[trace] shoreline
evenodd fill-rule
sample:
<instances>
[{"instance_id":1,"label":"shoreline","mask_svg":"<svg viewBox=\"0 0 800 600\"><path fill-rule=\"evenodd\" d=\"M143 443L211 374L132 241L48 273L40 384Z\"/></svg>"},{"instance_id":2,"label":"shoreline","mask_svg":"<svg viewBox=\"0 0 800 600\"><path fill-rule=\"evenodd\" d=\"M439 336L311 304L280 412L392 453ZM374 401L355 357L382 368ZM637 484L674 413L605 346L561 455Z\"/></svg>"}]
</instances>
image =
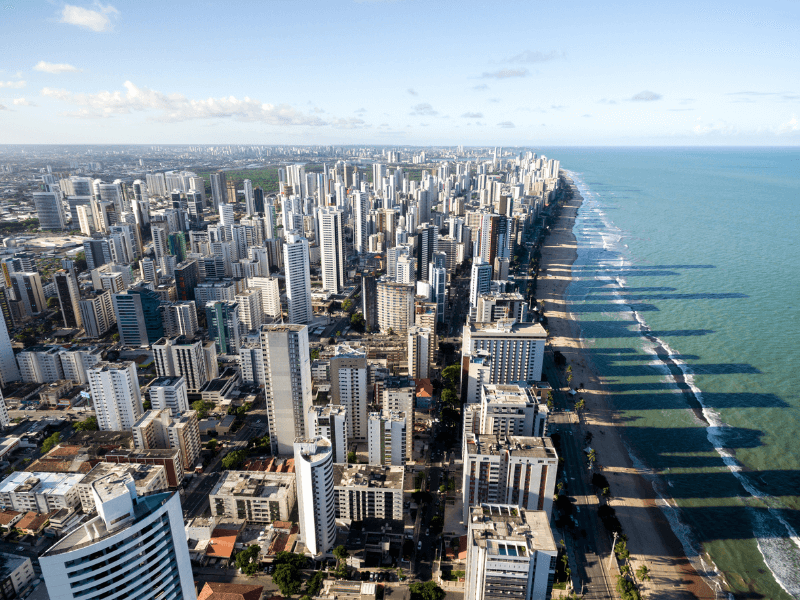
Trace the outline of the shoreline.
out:
<instances>
[{"instance_id":1,"label":"shoreline","mask_svg":"<svg viewBox=\"0 0 800 600\"><path fill-rule=\"evenodd\" d=\"M586 351L579 323L569 311L565 298L567 290L572 280L572 266L577 259L577 241L572 229L583 199L573 181L567 180L573 187L573 195L554 224L541 250L540 274L536 290L537 301L544 301L548 327L548 341L552 350L561 352L572 367L573 387L581 387L586 406L582 419L582 432L592 433L592 446L597 453L599 466L609 482L612 496L608 503L614 508L627 536L633 570L646 563L652 579L641 587L649 598L713 599L716 595L707 579L699 574L673 529L654 495L653 482L649 480L645 469L634 463L624 438L624 432L599 372ZM670 498L663 501L670 506L674 506ZM702 561L702 557L696 556L693 560Z\"/></svg>"}]
</instances>

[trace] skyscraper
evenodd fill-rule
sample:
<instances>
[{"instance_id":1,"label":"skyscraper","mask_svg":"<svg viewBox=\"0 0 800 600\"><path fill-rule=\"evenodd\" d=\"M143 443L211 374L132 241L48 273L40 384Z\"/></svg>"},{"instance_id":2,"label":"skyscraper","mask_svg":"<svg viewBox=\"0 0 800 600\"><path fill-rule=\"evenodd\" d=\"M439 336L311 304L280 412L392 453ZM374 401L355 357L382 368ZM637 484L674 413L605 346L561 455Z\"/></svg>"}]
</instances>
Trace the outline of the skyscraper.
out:
<instances>
[{"instance_id":1,"label":"skyscraper","mask_svg":"<svg viewBox=\"0 0 800 600\"><path fill-rule=\"evenodd\" d=\"M365 441L367 436L367 417L368 409L367 370L366 351L362 348L342 343L335 348L335 355L330 360L330 375L332 404L345 406L347 413L347 431L349 439L357 441Z\"/></svg>"},{"instance_id":2,"label":"skyscraper","mask_svg":"<svg viewBox=\"0 0 800 600\"><path fill-rule=\"evenodd\" d=\"M309 249L307 239L295 233L287 235L287 242L284 246L284 260L288 314L289 323L309 323L313 317L311 299L310 266L309 259Z\"/></svg>"},{"instance_id":3,"label":"skyscraper","mask_svg":"<svg viewBox=\"0 0 800 600\"><path fill-rule=\"evenodd\" d=\"M405 284L382 280L377 283L377 316L378 326L382 333L388 333L391 329L393 333L404 335L410 325L413 325L414 319L413 313L414 307L415 286L411 284Z\"/></svg>"},{"instance_id":4,"label":"skyscraper","mask_svg":"<svg viewBox=\"0 0 800 600\"><path fill-rule=\"evenodd\" d=\"M182 376L175 377L159 377L153 380L147 389L152 409L156 410L169 409L172 417L177 418L184 412L189 410L190 406L188 401L186 381Z\"/></svg>"},{"instance_id":5,"label":"skyscraper","mask_svg":"<svg viewBox=\"0 0 800 600\"><path fill-rule=\"evenodd\" d=\"M308 421L309 435L313 437L321 436L331 441L334 463L347 463L347 451L349 438L347 428L347 409L343 406L331 404L326 406L312 406L308 415Z\"/></svg>"},{"instance_id":6,"label":"skyscraper","mask_svg":"<svg viewBox=\"0 0 800 600\"><path fill-rule=\"evenodd\" d=\"M99 429L106 431L129 431L138 418L142 416L143 410L135 362L130 361L123 361L115 363L101 362L87 370L87 375Z\"/></svg>"},{"instance_id":7,"label":"skyscraper","mask_svg":"<svg viewBox=\"0 0 800 600\"><path fill-rule=\"evenodd\" d=\"M93 482L91 488L97 515L71 529L43 554L39 560L50 597L54 600L90 600L132 598L174 600L196 598L195 589L179 494L172 492L137 497L135 482L127 472L122 478L117 474L110 474Z\"/></svg>"},{"instance_id":8,"label":"skyscraper","mask_svg":"<svg viewBox=\"0 0 800 600\"><path fill-rule=\"evenodd\" d=\"M307 549L314 556L324 555L332 548L336 538L334 481L333 474L333 457L332 444L328 439L321 437L306 438L298 437L293 444L294 453L300 532L301 538Z\"/></svg>"},{"instance_id":9,"label":"skyscraper","mask_svg":"<svg viewBox=\"0 0 800 600\"><path fill-rule=\"evenodd\" d=\"M208 302L205 308L206 320L209 336L216 344L218 353L225 355L234 355L238 353L240 342L240 333L239 304L235 302Z\"/></svg>"},{"instance_id":10,"label":"skyscraper","mask_svg":"<svg viewBox=\"0 0 800 600\"><path fill-rule=\"evenodd\" d=\"M66 221L62 204L61 191L48 191L46 192L34 192L33 195L34 204L41 229L65 229L66 225Z\"/></svg>"},{"instance_id":11,"label":"skyscraper","mask_svg":"<svg viewBox=\"0 0 800 600\"><path fill-rule=\"evenodd\" d=\"M492 269L491 265L480 257L475 257L473 261L472 268L470 286L470 306L476 307L478 303L478 299L481 295L489 292L492 278Z\"/></svg>"},{"instance_id":12,"label":"skyscraper","mask_svg":"<svg viewBox=\"0 0 800 600\"><path fill-rule=\"evenodd\" d=\"M116 317L113 305L112 294L109 290L79 301L79 308L81 316L81 320L87 337L94 338L102 337L116 322Z\"/></svg>"},{"instance_id":13,"label":"skyscraper","mask_svg":"<svg viewBox=\"0 0 800 600\"><path fill-rule=\"evenodd\" d=\"M220 205L227 203L227 187L225 173L221 171L219 172L210 174L210 182L212 195L213 207L214 211L217 211Z\"/></svg>"},{"instance_id":14,"label":"skyscraper","mask_svg":"<svg viewBox=\"0 0 800 600\"><path fill-rule=\"evenodd\" d=\"M344 244L342 230L342 211L331 208L321 208L319 212L320 243L323 289L335 293L341 292L345 288L344 253Z\"/></svg>"},{"instance_id":15,"label":"skyscraper","mask_svg":"<svg viewBox=\"0 0 800 600\"><path fill-rule=\"evenodd\" d=\"M192 338L184 336L160 339L152 345L156 370L159 377L183 377L186 382L188 392L197 393L205 383L216 375L209 372L206 361L206 354L202 340ZM210 341L210 346L215 348L215 344Z\"/></svg>"},{"instance_id":16,"label":"skyscraper","mask_svg":"<svg viewBox=\"0 0 800 600\"><path fill-rule=\"evenodd\" d=\"M308 411L312 404L312 385L308 330L305 325L264 324L260 332L263 367L266 381L265 386L265 395L269 419L270 438L274 455L291 455L294 439L307 436L306 421Z\"/></svg>"},{"instance_id":17,"label":"skyscraper","mask_svg":"<svg viewBox=\"0 0 800 600\"><path fill-rule=\"evenodd\" d=\"M137 287L112 295L114 310L119 332L121 344L125 346L147 346L164 336L163 320L161 306L162 300L157 293L147 288Z\"/></svg>"},{"instance_id":18,"label":"skyscraper","mask_svg":"<svg viewBox=\"0 0 800 600\"><path fill-rule=\"evenodd\" d=\"M430 355L431 347L434 342L434 335L430 328L417 326L408 328L408 343L407 347L408 355L408 370L409 376L413 379L427 379L430 375Z\"/></svg>"},{"instance_id":19,"label":"skyscraper","mask_svg":"<svg viewBox=\"0 0 800 600\"><path fill-rule=\"evenodd\" d=\"M199 268L196 260L187 260L176 265L174 271L177 299L181 301L195 300L195 295L194 290L199 282Z\"/></svg>"},{"instance_id":20,"label":"skyscraper","mask_svg":"<svg viewBox=\"0 0 800 600\"><path fill-rule=\"evenodd\" d=\"M0 386L5 387L11 382L20 380L21 376L6 325L5 319L0 319Z\"/></svg>"},{"instance_id":21,"label":"skyscraper","mask_svg":"<svg viewBox=\"0 0 800 600\"><path fill-rule=\"evenodd\" d=\"M368 195L363 192L354 192L353 197L354 216L355 222L354 241L355 249L359 254L366 253L368 249L368 231L367 222L369 210L369 202Z\"/></svg>"},{"instance_id":22,"label":"skyscraper","mask_svg":"<svg viewBox=\"0 0 800 600\"><path fill-rule=\"evenodd\" d=\"M82 326L82 321L79 306L80 296L80 292L74 272L71 268L70 270L59 270L54 275L54 280L65 327L78 327Z\"/></svg>"},{"instance_id":23,"label":"skyscraper","mask_svg":"<svg viewBox=\"0 0 800 600\"><path fill-rule=\"evenodd\" d=\"M17 299L21 301L26 314L29 316L37 315L46 311L46 302L41 282L41 275L37 272L19 272L11 274L12 285Z\"/></svg>"},{"instance_id":24,"label":"skyscraper","mask_svg":"<svg viewBox=\"0 0 800 600\"><path fill-rule=\"evenodd\" d=\"M425 223L417 228L417 279L423 281L428 281L429 277L429 265L438 249L438 227L429 223Z\"/></svg>"}]
</instances>

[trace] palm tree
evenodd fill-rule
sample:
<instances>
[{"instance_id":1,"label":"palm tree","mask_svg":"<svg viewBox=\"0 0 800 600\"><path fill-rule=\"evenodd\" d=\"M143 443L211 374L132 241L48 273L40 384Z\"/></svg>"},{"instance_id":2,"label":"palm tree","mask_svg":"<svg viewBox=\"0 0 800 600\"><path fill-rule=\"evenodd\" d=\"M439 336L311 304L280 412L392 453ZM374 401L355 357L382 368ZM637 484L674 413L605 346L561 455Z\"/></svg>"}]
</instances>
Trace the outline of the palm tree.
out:
<instances>
[{"instance_id":1,"label":"palm tree","mask_svg":"<svg viewBox=\"0 0 800 600\"><path fill-rule=\"evenodd\" d=\"M638 568L636 572L636 577L642 581L647 581L651 580L650 572L648 567L644 564Z\"/></svg>"},{"instance_id":2,"label":"palm tree","mask_svg":"<svg viewBox=\"0 0 800 600\"><path fill-rule=\"evenodd\" d=\"M596 461L597 457L596 452L594 449L590 449L588 453L587 452L587 456L589 463L589 468L592 469L594 464Z\"/></svg>"}]
</instances>

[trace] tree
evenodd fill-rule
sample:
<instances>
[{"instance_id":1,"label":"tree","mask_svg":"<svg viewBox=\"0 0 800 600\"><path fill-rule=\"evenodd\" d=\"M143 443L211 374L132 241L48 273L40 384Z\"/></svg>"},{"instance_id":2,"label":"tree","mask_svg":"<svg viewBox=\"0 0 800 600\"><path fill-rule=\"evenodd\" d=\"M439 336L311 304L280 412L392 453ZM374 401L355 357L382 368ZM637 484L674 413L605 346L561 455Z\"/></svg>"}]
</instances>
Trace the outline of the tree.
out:
<instances>
[{"instance_id":1,"label":"tree","mask_svg":"<svg viewBox=\"0 0 800 600\"><path fill-rule=\"evenodd\" d=\"M285 551L281 551L277 553L273 562L276 565L288 564L298 570L304 568L306 564L306 558L303 554L299 554Z\"/></svg>"},{"instance_id":2,"label":"tree","mask_svg":"<svg viewBox=\"0 0 800 600\"><path fill-rule=\"evenodd\" d=\"M286 597L296 594L300 591L301 585L301 580L299 572L293 565L287 564L280 564L275 570L273 577L273 581L278 587L282 595Z\"/></svg>"},{"instance_id":3,"label":"tree","mask_svg":"<svg viewBox=\"0 0 800 600\"><path fill-rule=\"evenodd\" d=\"M433 581L429 581L424 583L413 583L408 587L413 600L444 600L446 593Z\"/></svg>"},{"instance_id":4,"label":"tree","mask_svg":"<svg viewBox=\"0 0 800 600\"><path fill-rule=\"evenodd\" d=\"M260 546L255 544L250 546L236 555L235 562L236 566L245 574L250 575L254 575L259 567L258 558L260 550Z\"/></svg>"},{"instance_id":5,"label":"tree","mask_svg":"<svg viewBox=\"0 0 800 600\"><path fill-rule=\"evenodd\" d=\"M191 406L192 410L197 411L198 415L197 414L198 419L205 419L208 415L210 409L214 407L214 403L207 403L201 400L199 400L192 403Z\"/></svg>"},{"instance_id":6,"label":"tree","mask_svg":"<svg viewBox=\"0 0 800 600\"><path fill-rule=\"evenodd\" d=\"M596 451L597 450L592 449L591 448L587 454L587 458L589 463L589 468L592 469L594 464L595 463L597 458Z\"/></svg>"},{"instance_id":7,"label":"tree","mask_svg":"<svg viewBox=\"0 0 800 600\"><path fill-rule=\"evenodd\" d=\"M356 312L351 315L351 325L359 330L363 330L365 322L363 316L360 312Z\"/></svg>"},{"instance_id":8,"label":"tree","mask_svg":"<svg viewBox=\"0 0 800 600\"><path fill-rule=\"evenodd\" d=\"M452 406L458 405L458 398L456 394L452 389L446 389L442 392L441 397L442 403Z\"/></svg>"},{"instance_id":9,"label":"tree","mask_svg":"<svg viewBox=\"0 0 800 600\"><path fill-rule=\"evenodd\" d=\"M650 572L649 568L644 564L636 570L636 577L642 581L648 581L651 579Z\"/></svg>"},{"instance_id":10,"label":"tree","mask_svg":"<svg viewBox=\"0 0 800 600\"><path fill-rule=\"evenodd\" d=\"M576 411L580 412L584 410L585 408L585 401L582 397L575 403L575 407Z\"/></svg>"},{"instance_id":11,"label":"tree","mask_svg":"<svg viewBox=\"0 0 800 600\"><path fill-rule=\"evenodd\" d=\"M345 562L348 557L349 557L349 553L344 545L338 545L332 552L334 556L337 560L340 565Z\"/></svg>"},{"instance_id":12,"label":"tree","mask_svg":"<svg viewBox=\"0 0 800 600\"><path fill-rule=\"evenodd\" d=\"M317 571L310 580L306 584L306 597L313 597L317 595L321 589L322 583L325 578L325 573L322 571Z\"/></svg>"},{"instance_id":13,"label":"tree","mask_svg":"<svg viewBox=\"0 0 800 600\"><path fill-rule=\"evenodd\" d=\"M320 355L320 351L319 349L315 349L311 351L310 356L311 360L313 361L318 359Z\"/></svg>"},{"instance_id":14,"label":"tree","mask_svg":"<svg viewBox=\"0 0 800 600\"><path fill-rule=\"evenodd\" d=\"M222 460L222 467L227 470L234 470L238 468L244 461L247 455L244 450L236 450L226 455Z\"/></svg>"},{"instance_id":15,"label":"tree","mask_svg":"<svg viewBox=\"0 0 800 600\"><path fill-rule=\"evenodd\" d=\"M354 307L354 304L352 300L348 299L346 299L341 303L341 307L343 311L348 312L348 313L352 311Z\"/></svg>"},{"instance_id":16,"label":"tree","mask_svg":"<svg viewBox=\"0 0 800 600\"><path fill-rule=\"evenodd\" d=\"M218 445L218 440L214 438L212 438L207 444L207 449L211 450L213 452L215 451Z\"/></svg>"},{"instance_id":17,"label":"tree","mask_svg":"<svg viewBox=\"0 0 800 600\"><path fill-rule=\"evenodd\" d=\"M42 454L45 454L49 452L56 446L61 442L61 435L58 431L53 434L45 439L42 445Z\"/></svg>"},{"instance_id":18,"label":"tree","mask_svg":"<svg viewBox=\"0 0 800 600\"><path fill-rule=\"evenodd\" d=\"M623 561L627 560L630 556L630 552L627 548L627 544L625 540L621 540L614 546L614 551L618 559Z\"/></svg>"},{"instance_id":19,"label":"tree","mask_svg":"<svg viewBox=\"0 0 800 600\"><path fill-rule=\"evenodd\" d=\"M357 456L355 452L351 451L347 453L347 461L348 463L353 464L357 462Z\"/></svg>"},{"instance_id":20,"label":"tree","mask_svg":"<svg viewBox=\"0 0 800 600\"><path fill-rule=\"evenodd\" d=\"M84 420L74 424L72 428L76 431L94 431L98 430L98 425L96 416L90 416Z\"/></svg>"},{"instance_id":21,"label":"tree","mask_svg":"<svg viewBox=\"0 0 800 600\"><path fill-rule=\"evenodd\" d=\"M74 265L76 273L80 273L87 270L88 266L86 261L85 252L80 252L76 254L74 261Z\"/></svg>"},{"instance_id":22,"label":"tree","mask_svg":"<svg viewBox=\"0 0 800 600\"><path fill-rule=\"evenodd\" d=\"M441 374L444 379L447 380L452 387L456 386L458 379L460 375L460 370L459 365L455 364L447 367L442 370Z\"/></svg>"}]
</instances>

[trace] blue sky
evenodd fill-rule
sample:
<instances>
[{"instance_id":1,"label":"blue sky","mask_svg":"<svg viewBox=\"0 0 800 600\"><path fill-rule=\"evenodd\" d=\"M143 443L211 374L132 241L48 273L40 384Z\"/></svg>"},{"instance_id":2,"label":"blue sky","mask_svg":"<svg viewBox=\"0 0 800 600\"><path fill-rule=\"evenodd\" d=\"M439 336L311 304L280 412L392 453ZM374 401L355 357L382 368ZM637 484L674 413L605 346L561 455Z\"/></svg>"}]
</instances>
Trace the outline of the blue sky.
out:
<instances>
[{"instance_id":1,"label":"blue sky","mask_svg":"<svg viewBox=\"0 0 800 600\"><path fill-rule=\"evenodd\" d=\"M798 145L800 139L800 2L527 2L302 0L265 0L258 2L110 1L106 3L6 0L0 18L3 47L0 63L0 143L179 143L314 144L318 143L564 145Z\"/></svg>"}]
</instances>

